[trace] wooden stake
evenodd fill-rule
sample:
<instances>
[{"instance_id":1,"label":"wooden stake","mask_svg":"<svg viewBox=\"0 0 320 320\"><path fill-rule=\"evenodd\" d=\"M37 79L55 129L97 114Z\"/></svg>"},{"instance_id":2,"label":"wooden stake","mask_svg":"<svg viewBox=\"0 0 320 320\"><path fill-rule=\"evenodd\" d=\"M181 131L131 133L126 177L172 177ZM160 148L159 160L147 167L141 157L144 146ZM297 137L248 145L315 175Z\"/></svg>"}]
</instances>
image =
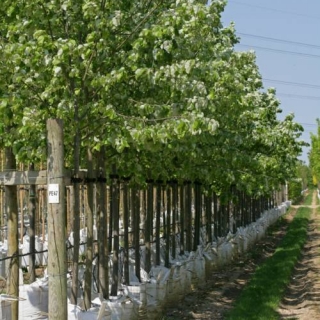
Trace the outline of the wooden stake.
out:
<instances>
[{"instance_id":1,"label":"wooden stake","mask_svg":"<svg viewBox=\"0 0 320 320\"><path fill-rule=\"evenodd\" d=\"M48 195L47 199L48 203L48 265L49 287L49 320L67 320L67 261L65 240L66 236L65 223L65 186L63 182L64 155L63 140L63 124L61 120L55 119L49 119L47 122L48 153L47 158Z\"/></svg>"}]
</instances>

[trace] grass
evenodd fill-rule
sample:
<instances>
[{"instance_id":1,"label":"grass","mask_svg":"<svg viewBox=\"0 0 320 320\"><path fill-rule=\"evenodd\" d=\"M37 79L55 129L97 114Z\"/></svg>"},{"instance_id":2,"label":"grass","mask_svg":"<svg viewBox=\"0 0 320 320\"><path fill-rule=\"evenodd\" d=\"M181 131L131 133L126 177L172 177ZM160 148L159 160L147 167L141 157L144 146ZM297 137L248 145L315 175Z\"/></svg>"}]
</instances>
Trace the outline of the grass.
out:
<instances>
[{"instance_id":1,"label":"grass","mask_svg":"<svg viewBox=\"0 0 320 320\"><path fill-rule=\"evenodd\" d=\"M234 307L226 316L225 320L266 320L279 319L277 309L286 287L289 283L293 269L300 255L301 250L307 238L307 226L311 215L312 209L305 207L301 207L288 227L287 233L276 250L272 257L266 260L256 271L253 277L236 302Z\"/></svg>"},{"instance_id":2,"label":"grass","mask_svg":"<svg viewBox=\"0 0 320 320\"><path fill-rule=\"evenodd\" d=\"M311 205L312 203L313 193L313 189L312 191L311 189L305 198L303 202L304 205Z\"/></svg>"}]
</instances>

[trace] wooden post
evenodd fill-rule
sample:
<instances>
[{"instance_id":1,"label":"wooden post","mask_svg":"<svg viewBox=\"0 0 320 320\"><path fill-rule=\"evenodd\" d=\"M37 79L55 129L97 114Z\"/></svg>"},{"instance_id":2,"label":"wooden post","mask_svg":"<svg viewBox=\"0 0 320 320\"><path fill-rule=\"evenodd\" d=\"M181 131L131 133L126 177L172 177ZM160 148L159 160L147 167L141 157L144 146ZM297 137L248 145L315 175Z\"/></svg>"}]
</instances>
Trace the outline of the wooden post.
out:
<instances>
[{"instance_id":1,"label":"wooden post","mask_svg":"<svg viewBox=\"0 0 320 320\"><path fill-rule=\"evenodd\" d=\"M19 278L18 235L18 214L17 191L17 186L5 186L5 202L7 218L8 236L8 256L11 256L7 284L7 293L15 297L19 297ZM16 170L16 162L15 157L10 147L6 147L5 152L5 170L7 171ZM12 301L11 310L11 320L18 320L19 314L19 308L18 301Z\"/></svg>"},{"instance_id":2,"label":"wooden post","mask_svg":"<svg viewBox=\"0 0 320 320\"><path fill-rule=\"evenodd\" d=\"M55 119L48 119L47 124L48 153L47 158L47 173L48 195L47 199L48 203L48 265L49 287L49 320L67 320L67 261L65 239L66 241L65 210L65 187L63 177L64 169L63 124L61 120Z\"/></svg>"}]
</instances>

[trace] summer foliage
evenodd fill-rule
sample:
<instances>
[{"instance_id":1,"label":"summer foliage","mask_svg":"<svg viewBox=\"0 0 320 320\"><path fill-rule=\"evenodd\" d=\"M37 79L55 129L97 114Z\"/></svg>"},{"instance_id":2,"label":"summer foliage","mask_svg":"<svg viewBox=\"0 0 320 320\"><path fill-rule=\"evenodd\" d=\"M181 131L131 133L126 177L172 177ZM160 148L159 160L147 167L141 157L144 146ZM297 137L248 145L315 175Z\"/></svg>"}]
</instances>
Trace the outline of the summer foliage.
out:
<instances>
[{"instance_id":1,"label":"summer foliage","mask_svg":"<svg viewBox=\"0 0 320 320\"><path fill-rule=\"evenodd\" d=\"M50 117L59 117L65 121L66 160L72 168L72 158L76 156L82 164L84 151L88 146L95 151L105 147L109 172L115 163L119 174L141 181L148 179L182 179L200 180L213 186L218 191L232 184L255 194L268 192L292 175L302 144L297 141L303 128L294 122L291 114L282 121L277 120L277 113L281 112L274 88L264 90L253 52L235 52L234 47L238 40L233 25L222 26L220 16L227 2L191 0L90 0L36 0L32 1L2 0L0 10L0 53L2 63L0 67L0 126L2 146L12 146L19 161L37 162L45 156L45 120Z\"/></svg>"},{"instance_id":2,"label":"summer foliage","mask_svg":"<svg viewBox=\"0 0 320 320\"><path fill-rule=\"evenodd\" d=\"M318 119L317 118L317 124L318 126L317 130L317 134L311 134L311 151L309 154L309 159L312 172L313 182L313 184L319 188L320 176L320 120Z\"/></svg>"}]
</instances>

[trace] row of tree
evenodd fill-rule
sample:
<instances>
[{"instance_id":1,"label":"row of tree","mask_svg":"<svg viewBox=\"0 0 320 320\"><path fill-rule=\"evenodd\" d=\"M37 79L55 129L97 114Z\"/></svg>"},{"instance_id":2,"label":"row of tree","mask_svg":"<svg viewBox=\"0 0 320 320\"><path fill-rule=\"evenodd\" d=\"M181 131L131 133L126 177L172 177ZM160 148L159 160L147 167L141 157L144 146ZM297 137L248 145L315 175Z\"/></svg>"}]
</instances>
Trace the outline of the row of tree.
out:
<instances>
[{"instance_id":1,"label":"row of tree","mask_svg":"<svg viewBox=\"0 0 320 320\"><path fill-rule=\"evenodd\" d=\"M0 94L0 146L6 149L6 170L15 169L15 161L36 165L46 158L46 118L59 118L65 121L65 164L73 170L75 183L79 177L80 166L87 167L89 179L95 167L102 179L112 174L129 178L132 183L143 184L147 180L201 181L202 185L220 194L232 185L252 195L267 195L294 174L297 156L301 153L303 143L298 141L302 127L294 122L291 114L281 121L276 117L281 110L274 89L264 89L253 52L235 52L234 47L238 40L233 25L222 26L221 13L226 5L226 1L184 0L61 0L57 1L37 0L28 2L21 0L3 0L0 9ZM79 184L74 184L74 244L78 245L80 207ZM78 258L75 254L73 274L76 293ZM93 223L92 218L88 223L89 233ZM16 220L9 214L9 223ZM105 215L102 208L101 219Z\"/></svg>"},{"instance_id":2,"label":"row of tree","mask_svg":"<svg viewBox=\"0 0 320 320\"><path fill-rule=\"evenodd\" d=\"M309 159L312 175L312 179L313 185L317 186L319 189L320 185L320 134L320 119L317 119L317 131L315 134L311 134L311 149L309 153Z\"/></svg>"},{"instance_id":3,"label":"row of tree","mask_svg":"<svg viewBox=\"0 0 320 320\"><path fill-rule=\"evenodd\" d=\"M86 149L104 151L109 173L116 169L121 176L130 176L139 181L150 179L199 179L220 188L236 183L243 188L267 192L290 174L302 147L297 141L302 129L290 115L280 122L276 115L281 111L273 88L262 92L263 84L252 52L234 52L234 45L238 42L233 25L225 27L221 25L220 15L225 5L224 1L214 1L208 6L205 1L126 1L38 1L27 4L23 1L3 1L1 8L1 60L5 62L1 66L1 141L3 146L11 146L18 161L36 163L45 157L45 119L57 117L65 121L66 162L76 171L84 162Z\"/></svg>"}]
</instances>

